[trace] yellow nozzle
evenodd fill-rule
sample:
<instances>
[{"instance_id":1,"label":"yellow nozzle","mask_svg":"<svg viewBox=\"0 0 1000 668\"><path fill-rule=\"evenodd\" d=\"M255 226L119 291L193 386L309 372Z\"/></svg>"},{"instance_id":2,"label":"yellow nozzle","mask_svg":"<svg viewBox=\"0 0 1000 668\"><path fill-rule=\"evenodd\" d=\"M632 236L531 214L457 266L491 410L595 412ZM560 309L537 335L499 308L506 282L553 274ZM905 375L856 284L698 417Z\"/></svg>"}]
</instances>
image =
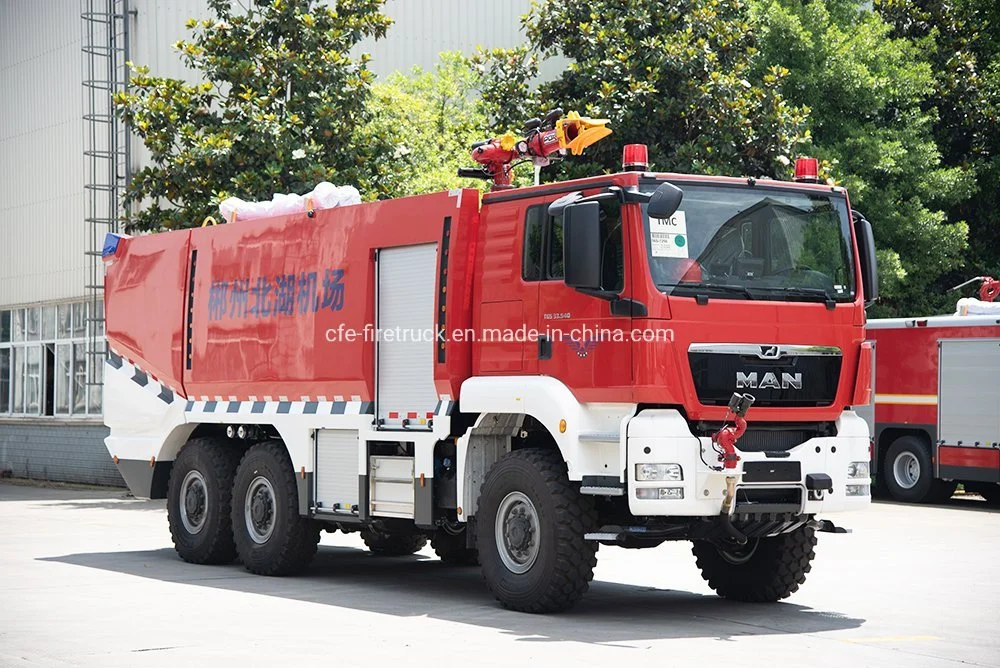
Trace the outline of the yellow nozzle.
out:
<instances>
[{"instance_id":1,"label":"yellow nozzle","mask_svg":"<svg viewBox=\"0 0 1000 668\"><path fill-rule=\"evenodd\" d=\"M500 146L502 150L508 151L512 150L516 144L517 140L515 136L511 132L507 132L499 138L500 140Z\"/></svg>"},{"instance_id":2,"label":"yellow nozzle","mask_svg":"<svg viewBox=\"0 0 1000 668\"><path fill-rule=\"evenodd\" d=\"M610 119L594 119L587 117L582 117L576 112L570 111L566 117L556 122L556 132L561 148L568 149L572 155L581 155L585 148L612 134L612 130L606 127Z\"/></svg>"}]
</instances>

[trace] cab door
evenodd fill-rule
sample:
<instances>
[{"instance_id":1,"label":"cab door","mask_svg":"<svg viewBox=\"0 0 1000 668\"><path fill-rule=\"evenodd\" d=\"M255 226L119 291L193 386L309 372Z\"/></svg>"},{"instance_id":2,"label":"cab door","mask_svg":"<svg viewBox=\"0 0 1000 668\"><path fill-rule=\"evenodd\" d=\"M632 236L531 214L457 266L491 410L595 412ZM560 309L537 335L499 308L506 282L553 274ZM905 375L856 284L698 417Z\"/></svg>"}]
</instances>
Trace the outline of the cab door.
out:
<instances>
[{"instance_id":1,"label":"cab door","mask_svg":"<svg viewBox=\"0 0 1000 668\"><path fill-rule=\"evenodd\" d=\"M525 246L525 266L537 266L538 299L535 326L539 339L532 345L537 374L556 377L569 387L580 401L630 401L632 394L632 351L631 340L632 318L624 308L620 316L612 313L612 296L625 297L631 293L628 248L629 231L624 223L621 205L617 200L601 202L601 278L602 296L584 293L569 287L563 281L563 216L548 216L548 203L527 208L525 222L525 239L540 238L541 244Z\"/></svg>"}]
</instances>

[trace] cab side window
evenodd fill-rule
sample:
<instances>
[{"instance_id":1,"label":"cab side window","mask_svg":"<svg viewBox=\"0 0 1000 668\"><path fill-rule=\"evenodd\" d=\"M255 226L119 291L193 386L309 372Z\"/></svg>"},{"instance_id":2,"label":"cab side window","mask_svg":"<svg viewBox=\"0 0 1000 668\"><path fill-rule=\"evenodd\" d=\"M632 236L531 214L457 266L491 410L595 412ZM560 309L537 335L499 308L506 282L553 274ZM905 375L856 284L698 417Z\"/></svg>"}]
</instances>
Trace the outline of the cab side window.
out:
<instances>
[{"instance_id":1,"label":"cab side window","mask_svg":"<svg viewBox=\"0 0 1000 668\"><path fill-rule=\"evenodd\" d=\"M544 228L548 217L545 207L539 206L529 207L526 215L523 253L522 262L522 278L526 281L536 281L541 279L542 273L542 253Z\"/></svg>"},{"instance_id":2,"label":"cab side window","mask_svg":"<svg viewBox=\"0 0 1000 668\"><path fill-rule=\"evenodd\" d=\"M530 207L526 213L522 273L524 280L562 280L564 276L563 255L563 216L552 217L548 215L547 204ZM601 202L602 272L602 290L620 292L623 287L623 242L620 206L617 202Z\"/></svg>"}]
</instances>

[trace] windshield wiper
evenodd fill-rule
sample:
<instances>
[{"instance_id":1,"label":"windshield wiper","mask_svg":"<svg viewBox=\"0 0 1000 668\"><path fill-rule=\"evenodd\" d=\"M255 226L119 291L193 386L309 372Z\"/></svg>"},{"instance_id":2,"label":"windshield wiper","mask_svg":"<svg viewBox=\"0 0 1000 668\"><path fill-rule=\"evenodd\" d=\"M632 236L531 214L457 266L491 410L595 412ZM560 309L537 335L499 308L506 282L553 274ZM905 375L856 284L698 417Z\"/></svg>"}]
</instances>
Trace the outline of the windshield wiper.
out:
<instances>
[{"instance_id":1,"label":"windshield wiper","mask_svg":"<svg viewBox=\"0 0 1000 668\"><path fill-rule=\"evenodd\" d=\"M699 291L734 294L741 294L747 299L753 300L755 297L747 287L742 285L722 284L711 284L692 282L682 282L674 284L662 284L657 287L680 288L697 292Z\"/></svg>"},{"instance_id":2,"label":"windshield wiper","mask_svg":"<svg viewBox=\"0 0 1000 668\"><path fill-rule=\"evenodd\" d=\"M827 290L822 288L799 286L755 286L756 289L771 291L777 291L789 296L818 297L822 298L828 309L833 309L836 305L836 297Z\"/></svg>"}]
</instances>

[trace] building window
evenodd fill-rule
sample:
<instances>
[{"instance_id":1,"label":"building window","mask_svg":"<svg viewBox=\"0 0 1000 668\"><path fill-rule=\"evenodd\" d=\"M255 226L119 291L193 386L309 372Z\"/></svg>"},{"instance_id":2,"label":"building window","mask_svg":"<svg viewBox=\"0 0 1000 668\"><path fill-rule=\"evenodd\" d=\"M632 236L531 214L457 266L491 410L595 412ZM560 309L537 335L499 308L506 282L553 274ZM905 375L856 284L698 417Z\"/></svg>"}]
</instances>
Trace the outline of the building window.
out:
<instances>
[{"instance_id":1,"label":"building window","mask_svg":"<svg viewBox=\"0 0 1000 668\"><path fill-rule=\"evenodd\" d=\"M86 301L63 304L0 310L0 415L15 416L54 416L59 417L100 416L101 408L104 352L106 348L103 338L102 307L89 321L89 305ZM92 350L88 330L94 332L96 341Z\"/></svg>"}]
</instances>

